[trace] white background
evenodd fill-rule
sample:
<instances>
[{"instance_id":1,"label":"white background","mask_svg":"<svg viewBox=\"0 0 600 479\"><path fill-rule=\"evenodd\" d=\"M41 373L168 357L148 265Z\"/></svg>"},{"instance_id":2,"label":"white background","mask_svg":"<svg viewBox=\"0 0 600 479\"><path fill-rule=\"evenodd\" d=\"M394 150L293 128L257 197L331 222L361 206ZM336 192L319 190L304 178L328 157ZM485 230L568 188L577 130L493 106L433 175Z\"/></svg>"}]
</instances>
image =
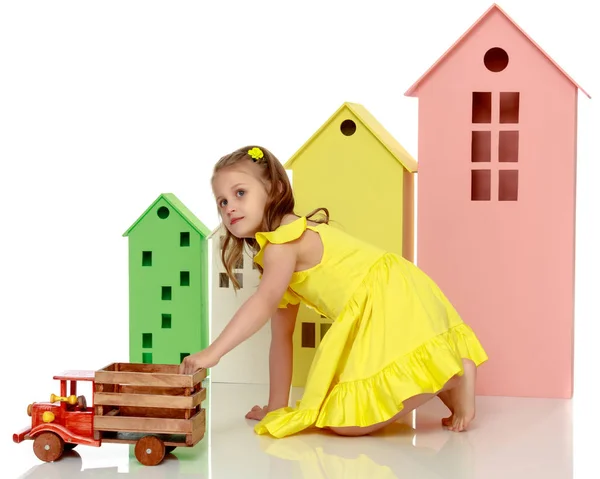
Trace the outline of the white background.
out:
<instances>
[{"instance_id":1,"label":"white background","mask_svg":"<svg viewBox=\"0 0 600 479\"><path fill-rule=\"evenodd\" d=\"M127 361L128 302L127 241L121 235L161 192L173 192L212 230L218 223L209 181L212 165L222 155L244 144L257 143L266 146L285 162L345 100L361 103L417 158L417 99L404 97L404 92L491 4L488 0L438 1L237 1L10 1L0 3L0 190L2 194L0 315L4 326L0 336L3 417L0 426L3 464L16 474L26 469L5 458L27 446L11 444L11 434L27 424L26 404L58 392L51 376L64 369L97 369L113 361ZM592 95L592 101L580 94L579 113L574 431L576 473L597 454L597 446L585 437L598 427L597 397L599 316L597 308L599 259L598 207L600 203L598 133L600 126L598 54L599 28L585 1L544 1L504 0L500 5L577 81Z\"/></svg>"}]
</instances>

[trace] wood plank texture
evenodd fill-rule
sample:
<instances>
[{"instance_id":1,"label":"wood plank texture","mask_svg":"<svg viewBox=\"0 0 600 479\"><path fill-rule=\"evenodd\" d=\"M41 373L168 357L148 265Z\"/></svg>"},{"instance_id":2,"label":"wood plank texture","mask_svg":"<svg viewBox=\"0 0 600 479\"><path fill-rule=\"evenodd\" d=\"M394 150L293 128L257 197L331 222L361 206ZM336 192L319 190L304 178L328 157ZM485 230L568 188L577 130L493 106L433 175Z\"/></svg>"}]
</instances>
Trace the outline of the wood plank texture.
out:
<instances>
[{"instance_id":1,"label":"wood plank texture","mask_svg":"<svg viewBox=\"0 0 600 479\"><path fill-rule=\"evenodd\" d=\"M96 405L131 406L144 407L171 408L192 409L201 404L206 398L206 389L201 389L200 391L190 396L175 396L144 394L112 393L96 393L94 397L94 401Z\"/></svg>"}]
</instances>

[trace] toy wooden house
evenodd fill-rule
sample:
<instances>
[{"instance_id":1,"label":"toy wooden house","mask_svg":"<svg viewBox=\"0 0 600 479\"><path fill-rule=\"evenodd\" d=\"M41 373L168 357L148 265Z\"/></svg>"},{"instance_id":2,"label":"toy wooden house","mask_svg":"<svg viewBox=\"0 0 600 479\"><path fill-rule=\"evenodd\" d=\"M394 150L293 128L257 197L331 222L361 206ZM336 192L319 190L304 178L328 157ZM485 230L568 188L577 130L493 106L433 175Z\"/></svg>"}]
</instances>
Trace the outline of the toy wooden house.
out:
<instances>
[{"instance_id":1,"label":"toy wooden house","mask_svg":"<svg viewBox=\"0 0 600 479\"><path fill-rule=\"evenodd\" d=\"M320 206L328 208L333 226L341 228L351 234L375 245L400 254L412 261L413 257L413 181L417 166L416 161L369 112L364 106L354 103L344 103L308 140L283 166L291 170L297 212L305 214ZM335 318L325 318L301 304L294 334L294 363L293 386L304 386L310 365L321 340Z\"/></svg>"},{"instance_id":2,"label":"toy wooden house","mask_svg":"<svg viewBox=\"0 0 600 479\"><path fill-rule=\"evenodd\" d=\"M234 269L234 273L240 286L240 290L235 290L225 271L221 258L221 253L224 239L225 227L221 224L208 236L211 258L211 342L217 338L239 308L256 290L259 284L259 270L255 268L255 264L249 253L244 254L242 260ZM220 360L218 367L211 371L212 382L269 384L269 369L270 327L263 327L261 330L232 350Z\"/></svg>"},{"instance_id":3,"label":"toy wooden house","mask_svg":"<svg viewBox=\"0 0 600 479\"><path fill-rule=\"evenodd\" d=\"M196 352L208 346L208 251L207 238L210 232L200 220L172 193L160 195L123 235L129 239L129 321L130 361L159 364L179 364L186 355Z\"/></svg>"},{"instance_id":4,"label":"toy wooden house","mask_svg":"<svg viewBox=\"0 0 600 479\"><path fill-rule=\"evenodd\" d=\"M579 86L495 3L407 90L406 95L418 97L419 165L417 236L418 265L438 283L464 319L477 333L490 356L478 375L478 394L569 398L572 394L574 282L574 252L577 107Z\"/></svg>"}]
</instances>

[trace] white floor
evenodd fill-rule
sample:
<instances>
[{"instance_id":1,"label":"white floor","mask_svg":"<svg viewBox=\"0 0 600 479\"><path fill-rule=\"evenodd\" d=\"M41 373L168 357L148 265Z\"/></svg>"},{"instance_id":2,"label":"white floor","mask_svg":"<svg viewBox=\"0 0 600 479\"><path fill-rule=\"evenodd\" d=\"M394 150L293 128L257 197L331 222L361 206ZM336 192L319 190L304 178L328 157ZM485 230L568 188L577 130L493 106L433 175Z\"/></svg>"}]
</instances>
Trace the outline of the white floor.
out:
<instances>
[{"instance_id":1,"label":"white floor","mask_svg":"<svg viewBox=\"0 0 600 479\"><path fill-rule=\"evenodd\" d=\"M479 397L477 402L478 414L471 430L465 433L454 433L441 429L439 420L447 412L441 402L435 399L421 408L415 416L411 415L405 423L394 424L379 434L361 438L344 438L322 432L305 433L279 440L255 435L252 429L254 422L245 420L244 415L253 404L264 402L268 391L266 386L253 385L211 384L207 383L209 397L206 404L208 414L207 433L203 441L193 448L178 449L157 467L142 467L134 457L132 445L106 444L99 448L81 446L55 463L41 463L34 455L31 441L3 446L1 478L53 479L74 478L196 478L200 479L277 478L411 479L444 478L476 479L519 478L569 479L573 477L572 401L535 399ZM293 400L300 394L299 390L293 392ZM24 427L28 417L23 414Z\"/></svg>"}]
</instances>

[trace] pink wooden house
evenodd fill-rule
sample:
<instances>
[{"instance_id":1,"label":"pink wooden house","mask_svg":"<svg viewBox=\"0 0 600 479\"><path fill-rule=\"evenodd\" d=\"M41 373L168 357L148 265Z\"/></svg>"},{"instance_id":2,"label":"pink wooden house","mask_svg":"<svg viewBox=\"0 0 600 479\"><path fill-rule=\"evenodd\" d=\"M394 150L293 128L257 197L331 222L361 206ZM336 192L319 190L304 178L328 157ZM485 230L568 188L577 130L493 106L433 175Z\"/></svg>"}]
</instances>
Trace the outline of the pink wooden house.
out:
<instances>
[{"instance_id":1,"label":"pink wooden house","mask_svg":"<svg viewBox=\"0 0 600 479\"><path fill-rule=\"evenodd\" d=\"M491 395L571 398L573 386L574 244L577 117L578 85L495 3L441 57L405 94L419 98L419 160L417 226L417 264L437 282L480 338L491 359L479 369L477 394Z\"/></svg>"}]
</instances>

